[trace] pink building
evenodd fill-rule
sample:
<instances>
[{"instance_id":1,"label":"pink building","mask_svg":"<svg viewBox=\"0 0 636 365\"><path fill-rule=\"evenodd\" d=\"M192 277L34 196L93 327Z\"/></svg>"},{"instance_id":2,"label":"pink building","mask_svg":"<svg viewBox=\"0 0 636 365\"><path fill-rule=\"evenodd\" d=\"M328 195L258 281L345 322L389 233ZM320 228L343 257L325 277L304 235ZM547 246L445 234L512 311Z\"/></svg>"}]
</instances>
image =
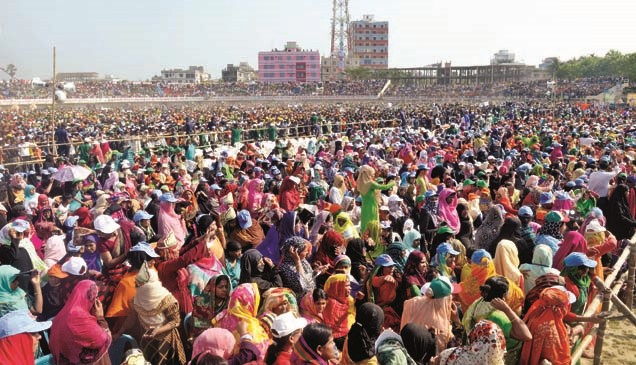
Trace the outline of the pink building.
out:
<instances>
[{"instance_id":1,"label":"pink building","mask_svg":"<svg viewBox=\"0 0 636 365\"><path fill-rule=\"evenodd\" d=\"M321 82L321 76L320 56L318 51L304 50L299 47L295 42L288 42L283 50L273 50L269 52L259 52L258 63L258 76L260 82L269 82L273 83L290 82Z\"/></svg>"}]
</instances>

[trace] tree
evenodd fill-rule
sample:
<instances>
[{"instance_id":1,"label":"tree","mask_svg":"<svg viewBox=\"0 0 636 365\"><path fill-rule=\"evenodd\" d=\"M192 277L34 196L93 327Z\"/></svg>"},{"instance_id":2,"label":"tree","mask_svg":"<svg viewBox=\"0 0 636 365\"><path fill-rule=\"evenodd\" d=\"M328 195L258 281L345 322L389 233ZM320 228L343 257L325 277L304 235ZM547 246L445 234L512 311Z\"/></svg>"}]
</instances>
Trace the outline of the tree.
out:
<instances>
[{"instance_id":1,"label":"tree","mask_svg":"<svg viewBox=\"0 0 636 365\"><path fill-rule=\"evenodd\" d=\"M9 64L4 68L0 68L0 70L10 76L10 79L14 79L17 72L17 69L15 65L11 64Z\"/></svg>"}]
</instances>

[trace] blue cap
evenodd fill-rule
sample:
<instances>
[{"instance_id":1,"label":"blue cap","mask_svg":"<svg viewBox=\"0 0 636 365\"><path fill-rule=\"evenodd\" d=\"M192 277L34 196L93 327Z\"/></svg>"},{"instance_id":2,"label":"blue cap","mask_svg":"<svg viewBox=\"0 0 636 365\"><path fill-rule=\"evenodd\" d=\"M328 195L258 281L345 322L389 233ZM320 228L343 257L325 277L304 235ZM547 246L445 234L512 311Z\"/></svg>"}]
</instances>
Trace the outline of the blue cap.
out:
<instances>
[{"instance_id":1,"label":"blue cap","mask_svg":"<svg viewBox=\"0 0 636 365\"><path fill-rule=\"evenodd\" d=\"M598 265L596 261L589 258L584 254L579 252L573 252L566 257L563 262L565 267L581 266L585 266L589 268L594 268Z\"/></svg>"},{"instance_id":2,"label":"blue cap","mask_svg":"<svg viewBox=\"0 0 636 365\"><path fill-rule=\"evenodd\" d=\"M458 255L461 253L460 252L455 250L450 243L445 242L439 245L436 252L439 254L445 254Z\"/></svg>"},{"instance_id":3,"label":"blue cap","mask_svg":"<svg viewBox=\"0 0 636 365\"><path fill-rule=\"evenodd\" d=\"M570 188L574 188L576 185L575 181L568 181L565 186L565 187Z\"/></svg>"},{"instance_id":4,"label":"blue cap","mask_svg":"<svg viewBox=\"0 0 636 365\"><path fill-rule=\"evenodd\" d=\"M483 259L486 258L492 261L492 257L489 252L483 249L475 250L471 257L471 262L475 264L481 264Z\"/></svg>"},{"instance_id":5,"label":"blue cap","mask_svg":"<svg viewBox=\"0 0 636 365\"><path fill-rule=\"evenodd\" d=\"M545 192L541 193L539 198L540 204L548 204L553 203L553 194L550 192Z\"/></svg>"},{"instance_id":6,"label":"blue cap","mask_svg":"<svg viewBox=\"0 0 636 365\"><path fill-rule=\"evenodd\" d=\"M38 333L50 328L53 323L50 321L38 322L32 318L28 310L26 309L9 312L0 318L0 339L23 333Z\"/></svg>"},{"instance_id":7,"label":"blue cap","mask_svg":"<svg viewBox=\"0 0 636 365\"><path fill-rule=\"evenodd\" d=\"M435 190L427 190L425 193L425 198L429 198L435 196L439 195L438 194Z\"/></svg>"},{"instance_id":8,"label":"blue cap","mask_svg":"<svg viewBox=\"0 0 636 365\"><path fill-rule=\"evenodd\" d=\"M239 224L242 229L247 229L251 227L252 225L252 220L249 211L245 210L242 210L238 212L237 217Z\"/></svg>"},{"instance_id":9,"label":"blue cap","mask_svg":"<svg viewBox=\"0 0 636 365\"><path fill-rule=\"evenodd\" d=\"M529 206L523 206L519 209L518 214L518 216L521 217L533 217L534 215L533 211L532 210Z\"/></svg>"},{"instance_id":10,"label":"blue cap","mask_svg":"<svg viewBox=\"0 0 636 365\"><path fill-rule=\"evenodd\" d=\"M154 216L143 210L139 210L141 211L138 211L134 214L133 219L134 222L137 223L142 220L146 220L150 219Z\"/></svg>"},{"instance_id":11,"label":"blue cap","mask_svg":"<svg viewBox=\"0 0 636 365\"><path fill-rule=\"evenodd\" d=\"M561 200L559 201L566 200L570 200L570 198L568 194L564 192L560 191L558 193L557 191L555 195L556 199L557 200Z\"/></svg>"},{"instance_id":12,"label":"blue cap","mask_svg":"<svg viewBox=\"0 0 636 365\"><path fill-rule=\"evenodd\" d=\"M210 188L214 190L222 190L222 188L217 184L212 184Z\"/></svg>"},{"instance_id":13,"label":"blue cap","mask_svg":"<svg viewBox=\"0 0 636 365\"><path fill-rule=\"evenodd\" d=\"M177 202L177 199L172 192L168 192L161 195L160 201L164 202L168 202L173 203Z\"/></svg>"},{"instance_id":14,"label":"blue cap","mask_svg":"<svg viewBox=\"0 0 636 365\"><path fill-rule=\"evenodd\" d=\"M392 258L387 254L381 254L376 258L375 263L376 266L388 267L396 265Z\"/></svg>"},{"instance_id":15,"label":"blue cap","mask_svg":"<svg viewBox=\"0 0 636 365\"><path fill-rule=\"evenodd\" d=\"M574 180L575 187L576 186L583 186L584 182L584 180L580 178L578 178Z\"/></svg>"},{"instance_id":16,"label":"blue cap","mask_svg":"<svg viewBox=\"0 0 636 365\"><path fill-rule=\"evenodd\" d=\"M144 241L141 241L130 249L131 252L142 252L146 253L149 257L153 258L157 258L160 257L148 243Z\"/></svg>"}]
</instances>

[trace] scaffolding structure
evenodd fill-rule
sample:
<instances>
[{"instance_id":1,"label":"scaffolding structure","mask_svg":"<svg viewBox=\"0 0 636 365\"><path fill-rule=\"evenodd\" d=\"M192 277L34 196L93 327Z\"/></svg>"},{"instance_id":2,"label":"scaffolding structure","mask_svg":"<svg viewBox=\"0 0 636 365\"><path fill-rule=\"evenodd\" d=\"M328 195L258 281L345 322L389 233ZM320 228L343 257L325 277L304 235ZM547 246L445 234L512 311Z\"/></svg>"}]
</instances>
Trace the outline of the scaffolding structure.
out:
<instances>
[{"instance_id":1,"label":"scaffolding structure","mask_svg":"<svg viewBox=\"0 0 636 365\"><path fill-rule=\"evenodd\" d=\"M337 57L338 63L337 67L339 72L344 72L348 46L349 25L350 21L349 10L348 4L350 0L333 0L331 26L331 57Z\"/></svg>"}]
</instances>

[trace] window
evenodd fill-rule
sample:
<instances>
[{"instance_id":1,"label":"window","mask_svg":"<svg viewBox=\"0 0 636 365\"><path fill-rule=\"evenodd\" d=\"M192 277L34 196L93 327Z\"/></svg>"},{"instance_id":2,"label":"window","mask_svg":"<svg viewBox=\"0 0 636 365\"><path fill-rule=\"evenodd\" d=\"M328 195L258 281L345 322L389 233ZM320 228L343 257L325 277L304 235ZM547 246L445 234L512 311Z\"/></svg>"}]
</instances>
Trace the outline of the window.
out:
<instances>
[{"instance_id":1,"label":"window","mask_svg":"<svg viewBox=\"0 0 636 365\"><path fill-rule=\"evenodd\" d=\"M279 77L285 77L285 73L281 73L283 72L279 73Z\"/></svg>"},{"instance_id":2,"label":"window","mask_svg":"<svg viewBox=\"0 0 636 365\"><path fill-rule=\"evenodd\" d=\"M292 57L291 56L287 56L287 61L291 61L292 59Z\"/></svg>"},{"instance_id":3,"label":"window","mask_svg":"<svg viewBox=\"0 0 636 365\"><path fill-rule=\"evenodd\" d=\"M311 77L313 78L317 77L317 74L315 73L311 73Z\"/></svg>"},{"instance_id":4,"label":"window","mask_svg":"<svg viewBox=\"0 0 636 365\"><path fill-rule=\"evenodd\" d=\"M301 55L299 56L298 57L297 55L296 60L304 60L305 56Z\"/></svg>"},{"instance_id":5,"label":"window","mask_svg":"<svg viewBox=\"0 0 636 365\"><path fill-rule=\"evenodd\" d=\"M278 56L278 60L281 61L283 60L283 57L282 56Z\"/></svg>"}]
</instances>

